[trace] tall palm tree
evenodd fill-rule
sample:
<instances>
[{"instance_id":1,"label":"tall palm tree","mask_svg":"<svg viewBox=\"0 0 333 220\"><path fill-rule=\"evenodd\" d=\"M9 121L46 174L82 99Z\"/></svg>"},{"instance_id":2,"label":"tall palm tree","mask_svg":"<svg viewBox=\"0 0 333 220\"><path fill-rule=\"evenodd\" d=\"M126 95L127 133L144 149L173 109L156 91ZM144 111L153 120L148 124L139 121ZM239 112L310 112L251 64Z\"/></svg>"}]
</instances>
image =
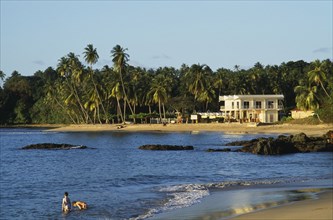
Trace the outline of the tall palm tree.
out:
<instances>
[{"instance_id":1,"label":"tall palm tree","mask_svg":"<svg viewBox=\"0 0 333 220\"><path fill-rule=\"evenodd\" d=\"M194 95L194 99L199 102L205 102L208 95L209 94L212 92L208 91L208 88L212 89L211 88L213 74L212 76L212 71L207 65L193 64L189 69L185 76L187 81L187 87L189 92Z\"/></svg>"},{"instance_id":2,"label":"tall palm tree","mask_svg":"<svg viewBox=\"0 0 333 220\"><path fill-rule=\"evenodd\" d=\"M326 74L324 70L325 67L324 66L325 63L323 61L322 63L318 60L316 60L312 63L314 67L314 69L308 72L309 81L321 86L321 87L327 96L331 99L333 98L328 94L328 93L325 88L322 82L327 80Z\"/></svg>"},{"instance_id":3,"label":"tall palm tree","mask_svg":"<svg viewBox=\"0 0 333 220\"><path fill-rule=\"evenodd\" d=\"M211 77L212 72L210 68L206 65L195 64L190 67L188 73L187 71L186 75L188 82L188 89L194 96L196 100L199 97L200 93L204 92L208 85L208 83Z\"/></svg>"},{"instance_id":4,"label":"tall palm tree","mask_svg":"<svg viewBox=\"0 0 333 220\"><path fill-rule=\"evenodd\" d=\"M120 102L120 101L123 97L123 95L120 83L116 81L114 81L111 91L110 97L116 98L117 104L117 116L121 115L120 116L120 118L123 123L125 123L125 119L122 113ZM119 117L118 118L119 120Z\"/></svg>"},{"instance_id":5,"label":"tall palm tree","mask_svg":"<svg viewBox=\"0 0 333 220\"><path fill-rule=\"evenodd\" d=\"M150 90L147 94L147 96L153 101L151 102L158 103L158 104L160 119L162 122L162 113L161 106L166 102L167 98L167 90L163 85L163 80L161 80L162 76L160 75L158 75L153 79L152 84ZM164 119L165 117L165 110L164 112Z\"/></svg>"},{"instance_id":6,"label":"tall palm tree","mask_svg":"<svg viewBox=\"0 0 333 220\"><path fill-rule=\"evenodd\" d=\"M106 118L106 123L109 123L106 111L101 98L94 79L94 71L92 67L93 65L97 63L99 56L96 48L94 48L92 44L88 44L83 54L84 54L85 61L89 64L90 64L90 73L89 75L92 81L94 88L96 96L93 96L100 100L96 101L94 102L96 103L100 103L101 106L104 114ZM98 106L97 111L99 111L99 108ZM100 117L99 119L100 123L101 123ZM97 112L99 118L99 112L98 113Z\"/></svg>"},{"instance_id":7,"label":"tall palm tree","mask_svg":"<svg viewBox=\"0 0 333 220\"><path fill-rule=\"evenodd\" d=\"M123 74L127 65L128 59L129 61L129 56L126 52L127 48L123 49L120 45L117 45L111 50L111 54L113 58L112 61L113 61L115 70L119 73L123 92L124 96L124 109L125 111L127 105L128 99L127 95L123 78ZM134 114L133 110L132 109L130 104L129 107L131 111L132 114ZM126 117L126 112L124 111L124 121Z\"/></svg>"},{"instance_id":8,"label":"tall palm tree","mask_svg":"<svg viewBox=\"0 0 333 220\"><path fill-rule=\"evenodd\" d=\"M71 100L72 97L76 100L77 104L80 108L80 111L83 116L85 124L92 120L91 119L88 113L85 109L82 103L81 98L82 98L79 94L77 88L81 83L82 78L83 74L82 64L80 62L77 56L73 53L69 53L66 57L62 57L59 61L57 68L57 72L61 75L60 76L64 77L67 85L70 89L70 95L69 93L66 99Z\"/></svg>"},{"instance_id":9,"label":"tall palm tree","mask_svg":"<svg viewBox=\"0 0 333 220\"><path fill-rule=\"evenodd\" d=\"M45 96L44 100L45 104L50 104L52 107L54 103L57 107L58 106L66 113L73 124L77 124L77 123L70 113L69 109L62 103L61 98L61 97L63 94L61 87L61 82L59 82L58 80L55 82L47 81L45 85L44 84L45 92Z\"/></svg>"},{"instance_id":10,"label":"tall palm tree","mask_svg":"<svg viewBox=\"0 0 333 220\"><path fill-rule=\"evenodd\" d=\"M205 109L207 112L208 108L208 104L213 101L213 100L215 97L215 91L213 86L209 85L208 88L205 89L205 91L201 92L199 96L198 97L198 101L205 103Z\"/></svg>"},{"instance_id":11,"label":"tall palm tree","mask_svg":"<svg viewBox=\"0 0 333 220\"><path fill-rule=\"evenodd\" d=\"M319 107L319 101L317 97L317 88L318 87L314 86L298 85L300 86L296 86L294 90L297 95L296 98L296 104L299 109L304 110L317 110Z\"/></svg>"}]
</instances>

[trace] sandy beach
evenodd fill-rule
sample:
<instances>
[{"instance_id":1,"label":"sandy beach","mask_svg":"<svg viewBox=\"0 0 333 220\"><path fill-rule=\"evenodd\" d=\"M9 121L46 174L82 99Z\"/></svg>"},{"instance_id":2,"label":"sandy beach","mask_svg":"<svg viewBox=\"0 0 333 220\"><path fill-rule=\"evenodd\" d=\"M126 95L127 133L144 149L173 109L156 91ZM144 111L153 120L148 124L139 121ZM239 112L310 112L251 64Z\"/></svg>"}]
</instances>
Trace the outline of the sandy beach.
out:
<instances>
[{"instance_id":1,"label":"sandy beach","mask_svg":"<svg viewBox=\"0 0 333 220\"><path fill-rule=\"evenodd\" d=\"M264 210L243 215L233 218L235 220L257 220L261 219L270 220L306 220L304 219L313 220L329 220L333 219L333 195L332 191L328 191L320 194L318 199L312 200L308 200L296 202L291 204L277 207Z\"/></svg>"},{"instance_id":2,"label":"sandy beach","mask_svg":"<svg viewBox=\"0 0 333 220\"><path fill-rule=\"evenodd\" d=\"M111 131L130 131L165 132L190 132L211 131L229 133L239 134L250 133L263 133L294 134L303 132L310 136L320 136L330 130L333 130L333 124L311 125L285 124L271 125L265 125L255 126L251 124L227 123L211 123L207 124L201 123L199 124L169 124L165 125L159 124L140 124L118 125L114 124L106 125L66 125L55 128L52 128L47 131L66 132L82 132L86 131L88 132Z\"/></svg>"}]
</instances>

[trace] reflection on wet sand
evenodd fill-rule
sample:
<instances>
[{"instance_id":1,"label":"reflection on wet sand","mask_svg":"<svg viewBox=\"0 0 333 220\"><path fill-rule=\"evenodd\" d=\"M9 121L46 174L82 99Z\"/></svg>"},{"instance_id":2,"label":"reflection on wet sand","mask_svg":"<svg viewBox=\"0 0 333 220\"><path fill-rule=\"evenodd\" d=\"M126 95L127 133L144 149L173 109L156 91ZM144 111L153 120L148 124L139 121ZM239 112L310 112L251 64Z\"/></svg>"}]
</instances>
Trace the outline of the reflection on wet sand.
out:
<instances>
[{"instance_id":1,"label":"reflection on wet sand","mask_svg":"<svg viewBox=\"0 0 333 220\"><path fill-rule=\"evenodd\" d=\"M266 197L270 197L275 200L270 201L262 202L254 204L244 204L241 206L236 206L226 210L215 212L210 213L203 216L199 216L195 219L207 220L226 219L252 212L269 208L275 207L294 202L299 201L311 199L315 199L317 196L315 194L325 190L323 189L303 189L299 190L282 191L274 192L263 192L262 195L257 195L262 198ZM279 198L278 201L274 199Z\"/></svg>"}]
</instances>

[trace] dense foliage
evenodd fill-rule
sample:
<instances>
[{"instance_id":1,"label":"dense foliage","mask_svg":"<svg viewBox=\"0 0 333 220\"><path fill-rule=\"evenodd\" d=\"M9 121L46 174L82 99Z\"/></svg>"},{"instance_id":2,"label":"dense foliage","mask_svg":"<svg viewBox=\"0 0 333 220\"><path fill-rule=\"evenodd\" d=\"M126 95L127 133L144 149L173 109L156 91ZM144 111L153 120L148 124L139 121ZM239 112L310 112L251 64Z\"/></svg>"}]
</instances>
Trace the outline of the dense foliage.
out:
<instances>
[{"instance_id":1,"label":"dense foliage","mask_svg":"<svg viewBox=\"0 0 333 220\"><path fill-rule=\"evenodd\" d=\"M332 122L333 102L333 65L331 60L316 61L309 63L302 61L292 61L272 66L266 66L256 63L252 68L245 70L236 65L233 70L222 68L212 71L208 65L194 64L190 66L184 64L178 69L171 67L161 67L157 69L147 69L128 65L129 57L127 50L117 44L111 51L110 66L106 65L101 69L93 69L99 58L96 48L90 44L84 50L83 55L86 66L80 60L78 55L71 53L59 59L56 69L50 67L43 71L38 71L32 76L23 76L15 70L9 78L0 70L0 78L4 83L0 90L0 124L45 123L109 123L122 122L130 120L141 123L151 116L162 118L174 117L176 113L186 116L194 112L207 111L219 111L218 95L249 94L284 94L284 109L285 113L294 108L315 111L320 119L327 122Z\"/></svg>"}]
</instances>

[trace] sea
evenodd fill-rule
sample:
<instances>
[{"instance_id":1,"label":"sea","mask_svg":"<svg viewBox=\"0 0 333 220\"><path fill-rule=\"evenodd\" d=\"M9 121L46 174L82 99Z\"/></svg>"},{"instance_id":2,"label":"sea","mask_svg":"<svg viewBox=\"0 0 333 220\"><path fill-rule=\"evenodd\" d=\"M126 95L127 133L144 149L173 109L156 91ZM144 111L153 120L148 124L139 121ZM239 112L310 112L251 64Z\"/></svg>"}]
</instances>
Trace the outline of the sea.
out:
<instances>
[{"instance_id":1,"label":"sea","mask_svg":"<svg viewBox=\"0 0 333 220\"><path fill-rule=\"evenodd\" d=\"M238 192L247 191L256 187L256 195L260 194L262 198L277 201L283 197L283 193L271 195L271 191L263 194L265 187L281 184L296 184L321 180L332 184L332 169L333 153L304 153L279 156L264 156L238 152L206 152L210 148L220 149L227 148L234 150L240 147L226 147L226 143L237 140L248 140L260 137L276 137L276 134L239 134L220 132L130 132L123 131L95 132L56 132L27 128L0 128L0 219L132 219L163 219L174 218L165 214L175 212L179 219L199 219L198 214L182 216L186 211L210 199L214 201L215 192L225 192L225 199L233 189ZM21 150L24 146L39 143L63 143L88 146L90 149L48 150ZM88 209L83 211L75 210L67 214L61 213L61 203L64 192L68 192L71 201L81 200L88 204ZM146 144L193 145L194 151L148 151L137 148ZM225 200L224 212L224 216L219 215L216 219L227 218L236 213L230 212L231 202ZM246 194L238 193L238 202L243 201Z\"/></svg>"}]
</instances>

